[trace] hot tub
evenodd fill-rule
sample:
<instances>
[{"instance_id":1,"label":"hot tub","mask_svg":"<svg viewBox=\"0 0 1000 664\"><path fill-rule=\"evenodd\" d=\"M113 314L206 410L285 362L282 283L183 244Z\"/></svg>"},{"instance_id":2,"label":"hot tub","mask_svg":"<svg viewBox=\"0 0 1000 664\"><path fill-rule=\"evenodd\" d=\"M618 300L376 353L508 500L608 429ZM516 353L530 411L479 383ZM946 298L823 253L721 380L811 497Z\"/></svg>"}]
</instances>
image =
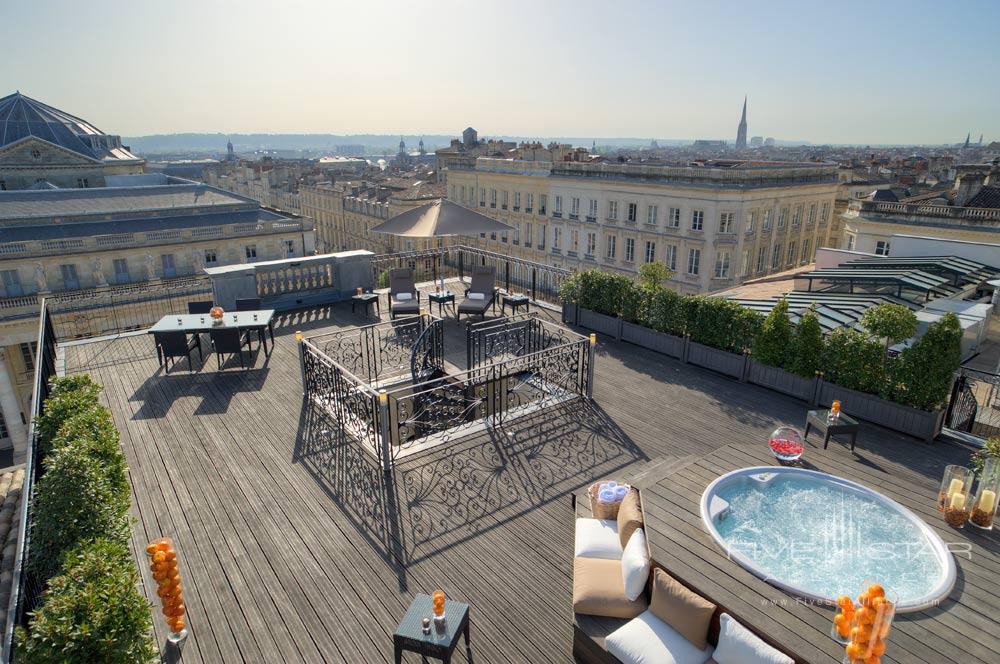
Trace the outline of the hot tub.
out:
<instances>
[{"instance_id":1,"label":"hot tub","mask_svg":"<svg viewBox=\"0 0 1000 664\"><path fill-rule=\"evenodd\" d=\"M795 595L824 603L833 603L839 595L857 596L868 583L877 582L897 595L897 612L917 611L934 605L949 594L957 578L954 560L943 541L926 523L898 503L860 484L821 472L783 467L753 467L730 472L716 479L703 492L700 511L706 528L733 560L769 583Z\"/></svg>"}]
</instances>

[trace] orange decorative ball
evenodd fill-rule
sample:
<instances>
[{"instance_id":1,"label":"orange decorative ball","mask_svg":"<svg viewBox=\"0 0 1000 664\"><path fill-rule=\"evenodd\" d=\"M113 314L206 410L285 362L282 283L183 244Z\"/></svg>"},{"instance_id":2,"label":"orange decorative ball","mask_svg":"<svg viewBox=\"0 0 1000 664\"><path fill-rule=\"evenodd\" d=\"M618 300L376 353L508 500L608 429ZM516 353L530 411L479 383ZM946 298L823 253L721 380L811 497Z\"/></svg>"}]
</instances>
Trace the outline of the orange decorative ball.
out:
<instances>
[{"instance_id":1,"label":"orange decorative ball","mask_svg":"<svg viewBox=\"0 0 1000 664\"><path fill-rule=\"evenodd\" d=\"M224 311L221 307L217 306L213 306L210 310L210 314L211 318L216 319L221 319L224 315Z\"/></svg>"},{"instance_id":2,"label":"orange decorative ball","mask_svg":"<svg viewBox=\"0 0 1000 664\"><path fill-rule=\"evenodd\" d=\"M867 590L867 594L872 597L884 597L885 593L884 589L881 585L877 583L872 583Z\"/></svg>"}]
</instances>

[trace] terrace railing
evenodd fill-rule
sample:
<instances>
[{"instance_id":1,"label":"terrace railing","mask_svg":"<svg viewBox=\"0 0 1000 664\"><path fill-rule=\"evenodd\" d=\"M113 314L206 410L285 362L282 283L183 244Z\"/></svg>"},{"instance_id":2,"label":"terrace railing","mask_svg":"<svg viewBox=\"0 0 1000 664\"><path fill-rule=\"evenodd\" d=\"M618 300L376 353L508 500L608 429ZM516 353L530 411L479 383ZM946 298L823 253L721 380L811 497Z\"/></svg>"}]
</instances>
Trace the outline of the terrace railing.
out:
<instances>
[{"instance_id":1,"label":"terrace railing","mask_svg":"<svg viewBox=\"0 0 1000 664\"><path fill-rule=\"evenodd\" d=\"M425 250L376 255L372 257L373 282L379 287L388 287L388 271L394 268L409 268L414 270L415 279L418 283L436 281L440 278L465 278L477 266L494 266L498 285L509 291L516 290L527 292L534 301L560 304L559 287L573 273L569 270L546 265L469 246L458 245Z\"/></svg>"},{"instance_id":2,"label":"terrace railing","mask_svg":"<svg viewBox=\"0 0 1000 664\"><path fill-rule=\"evenodd\" d=\"M44 298L41 304L37 343L37 355L33 383L33 395L29 417L25 469L17 522L18 534L9 602L4 626L2 648L2 661L6 663L13 660L13 635L16 625L26 625L29 612L33 610L41 596L42 586L25 568L31 552L30 527L32 520L32 502L36 482L40 474L40 461L37 448L35 426L49 393L52 379L56 374L56 337L48 307L48 300Z\"/></svg>"},{"instance_id":3,"label":"terrace railing","mask_svg":"<svg viewBox=\"0 0 1000 664\"><path fill-rule=\"evenodd\" d=\"M543 320L534 313L469 323L466 326L467 367L474 368L483 364L498 361L508 357L519 357L547 349L554 346L587 339L564 327Z\"/></svg>"}]
</instances>

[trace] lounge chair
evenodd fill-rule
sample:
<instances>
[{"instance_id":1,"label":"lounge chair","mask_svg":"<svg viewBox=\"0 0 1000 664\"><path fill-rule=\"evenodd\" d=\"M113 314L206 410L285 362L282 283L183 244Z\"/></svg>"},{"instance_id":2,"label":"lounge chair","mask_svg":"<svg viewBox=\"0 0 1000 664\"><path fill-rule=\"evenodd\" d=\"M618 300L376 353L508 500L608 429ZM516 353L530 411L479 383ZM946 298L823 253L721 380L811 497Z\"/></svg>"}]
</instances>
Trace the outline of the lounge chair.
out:
<instances>
[{"instance_id":1,"label":"lounge chair","mask_svg":"<svg viewBox=\"0 0 1000 664\"><path fill-rule=\"evenodd\" d=\"M491 266L476 267L472 273L470 286L466 290L465 299L457 306L456 319L460 319L461 314L478 315L484 318L487 311L492 305L495 309L496 296L495 277L495 268Z\"/></svg>"},{"instance_id":2,"label":"lounge chair","mask_svg":"<svg viewBox=\"0 0 1000 664\"><path fill-rule=\"evenodd\" d=\"M173 358L186 357L188 362L189 371L193 371L191 356L192 351L197 347L199 354L199 358L203 359L199 334L194 334L189 341L187 332L180 331L154 332L154 339L160 364L168 371Z\"/></svg>"},{"instance_id":3,"label":"lounge chair","mask_svg":"<svg viewBox=\"0 0 1000 664\"><path fill-rule=\"evenodd\" d=\"M243 346L250 347L250 341L249 334L238 328L226 328L224 329L213 329L209 332L211 338L213 349L217 357L217 364L220 371L221 369L222 356L227 355L238 354L241 366L245 370L247 367L243 355Z\"/></svg>"},{"instance_id":4,"label":"lounge chair","mask_svg":"<svg viewBox=\"0 0 1000 664\"><path fill-rule=\"evenodd\" d=\"M420 293L415 286L413 270L408 268L400 268L391 270L389 279L390 285L389 299L390 303L390 318L394 319L398 315L420 315Z\"/></svg>"}]
</instances>

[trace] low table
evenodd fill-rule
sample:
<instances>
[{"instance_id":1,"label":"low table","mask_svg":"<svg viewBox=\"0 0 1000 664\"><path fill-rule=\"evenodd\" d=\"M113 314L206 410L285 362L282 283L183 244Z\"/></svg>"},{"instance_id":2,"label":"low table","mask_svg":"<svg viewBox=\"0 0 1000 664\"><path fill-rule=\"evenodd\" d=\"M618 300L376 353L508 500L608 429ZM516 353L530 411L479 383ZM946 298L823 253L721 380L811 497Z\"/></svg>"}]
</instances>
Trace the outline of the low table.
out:
<instances>
[{"instance_id":1,"label":"low table","mask_svg":"<svg viewBox=\"0 0 1000 664\"><path fill-rule=\"evenodd\" d=\"M455 310L455 294L449 291L438 291L434 292L428 293L428 299L431 304L437 303L439 308L439 315L442 315L444 304L451 304L453 311Z\"/></svg>"},{"instance_id":2,"label":"low table","mask_svg":"<svg viewBox=\"0 0 1000 664\"><path fill-rule=\"evenodd\" d=\"M352 313L355 313L355 308L358 303L362 303L365 309L366 314L369 314L373 303L380 317L380 308L379 295L375 293L364 293L352 296Z\"/></svg>"},{"instance_id":3,"label":"low table","mask_svg":"<svg viewBox=\"0 0 1000 664\"><path fill-rule=\"evenodd\" d=\"M457 645L460 635L464 634L466 648L469 649L469 605L457 601L445 600L445 623L439 628L432 619L429 635L422 632L422 617L433 617L433 607L432 598L426 594L416 594L393 636L395 664L401 664L403 650L415 652L423 656L437 658L448 664Z\"/></svg>"},{"instance_id":4,"label":"low table","mask_svg":"<svg viewBox=\"0 0 1000 664\"><path fill-rule=\"evenodd\" d=\"M854 452L859 425L858 421L841 412L835 420L828 420L830 410L809 410L807 416L807 420L803 439L807 437L811 428L815 428L824 434L824 449L826 449L831 437L839 435L850 435L850 450Z\"/></svg>"},{"instance_id":5,"label":"low table","mask_svg":"<svg viewBox=\"0 0 1000 664\"><path fill-rule=\"evenodd\" d=\"M523 307L528 311L530 310L530 298L524 294L518 295L503 295L502 300L501 313L503 314L507 306L510 306L513 314L517 313L518 308Z\"/></svg>"}]
</instances>

